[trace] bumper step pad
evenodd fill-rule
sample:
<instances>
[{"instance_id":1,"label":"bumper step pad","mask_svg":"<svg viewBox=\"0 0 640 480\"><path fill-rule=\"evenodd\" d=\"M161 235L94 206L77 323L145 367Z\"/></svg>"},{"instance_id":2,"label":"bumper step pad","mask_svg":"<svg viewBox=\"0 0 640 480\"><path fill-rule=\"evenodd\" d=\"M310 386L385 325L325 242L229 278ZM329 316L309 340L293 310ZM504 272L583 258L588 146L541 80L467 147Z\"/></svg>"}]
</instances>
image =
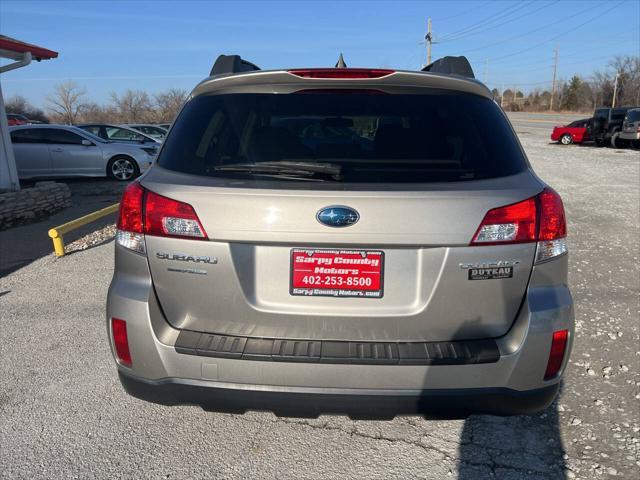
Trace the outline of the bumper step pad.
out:
<instances>
[{"instance_id":1,"label":"bumper step pad","mask_svg":"<svg viewBox=\"0 0 640 480\"><path fill-rule=\"evenodd\" d=\"M175 344L175 350L180 354L249 360L318 363L396 365L455 365L489 363L498 362L500 355L496 341L491 339L445 342L376 342L297 340L247 337L212 334L182 330Z\"/></svg>"}]
</instances>

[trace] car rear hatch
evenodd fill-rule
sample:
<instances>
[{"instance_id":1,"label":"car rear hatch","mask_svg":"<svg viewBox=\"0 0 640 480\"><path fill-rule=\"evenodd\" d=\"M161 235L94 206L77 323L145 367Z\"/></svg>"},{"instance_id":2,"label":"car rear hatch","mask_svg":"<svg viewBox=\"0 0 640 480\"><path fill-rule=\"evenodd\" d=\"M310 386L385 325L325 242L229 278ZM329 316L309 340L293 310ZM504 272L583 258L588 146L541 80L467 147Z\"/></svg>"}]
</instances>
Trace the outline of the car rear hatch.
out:
<instances>
[{"instance_id":1,"label":"car rear hatch","mask_svg":"<svg viewBox=\"0 0 640 480\"><path fill-rule=\"evenodd\" d=\"M397 341L442 341L499 337L507 332L520 308L537 251L534 237L492 244L492 226L478 230L491 209L517 204L504 215L528 215L532 225L517 224L521 234L537 221L535 197L544 187L530 171L520 147L502 112L488 97L427 87L389 93L388 85L351 81L348 88L309 88L305 82L287 90L287 94L216 92L195 96L175 122L157 163L140 182L146 191L146 215L157 216L156 230L147 230L146 249L154 288L167 320L177 328L218 334L289 339Z\"/></svg>"}]
</instances>

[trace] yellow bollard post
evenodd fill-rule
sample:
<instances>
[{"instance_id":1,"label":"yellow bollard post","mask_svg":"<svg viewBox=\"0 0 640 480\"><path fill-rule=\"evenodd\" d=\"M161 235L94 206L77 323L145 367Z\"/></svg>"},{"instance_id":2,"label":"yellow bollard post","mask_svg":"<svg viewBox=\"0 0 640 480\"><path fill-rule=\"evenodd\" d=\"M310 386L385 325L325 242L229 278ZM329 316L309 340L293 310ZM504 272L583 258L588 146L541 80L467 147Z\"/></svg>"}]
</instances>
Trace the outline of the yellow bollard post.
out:
<instances>
[{"instance_id":1,"label":"yellow bollard post","mask_svg":"<svg viewBox=\"0 0 640 480\"><path fill-rule=\"evenodd\" d=\"M67 233L103 217L117 212L120 204L115 204L84 216L53 228L48 231L48 236L53 240L54 250L57 257L65 256L65 248L63 235Z\"/></svg>"},{"instance_id":2,"label":"yellow bollard post","mask_svg":"<svg viewBox=\"0 0 640 480\"><path fill-rule=\"evenodd\" d=\"M56 229L52 229L47 233L53 241L54 250L57 257L65 256L65 250L64 241L63 237L59 235Z\"/></svg>"}]
</instances>

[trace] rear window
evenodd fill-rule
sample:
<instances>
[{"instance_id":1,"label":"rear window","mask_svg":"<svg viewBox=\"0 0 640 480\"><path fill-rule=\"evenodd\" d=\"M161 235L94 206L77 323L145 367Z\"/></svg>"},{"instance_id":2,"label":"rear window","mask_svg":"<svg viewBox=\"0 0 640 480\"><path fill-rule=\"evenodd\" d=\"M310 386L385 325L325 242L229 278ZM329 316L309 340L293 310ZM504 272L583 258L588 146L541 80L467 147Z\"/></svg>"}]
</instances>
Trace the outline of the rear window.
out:
<instances>
[{"instance_id":1,"label":"rear window","mask_svg":"<svg viewBox=\"0 0 640 480\"><path fill-rule=\"evenodd\" d=\"M158 162L164 168L190 174L230 178L278 179L354 183L415 183L459 181L500 177L518 173L526 169L526 162L512 130L499 108L491 100L474 95L433 91L427 94L396 95L373 92L321 91L287 94L240 94L197 96L185 106L166 141Z\"/></svg>"},{"instance_id":2,"label":"rear window","mask_svg":"<svg viewBox=\"0 0 640 480\"><path fill-rule=\"evenodd\" d=\"M627 113L626 120L628 123L640 121L640 110L631 110Z\"/></svg>"}]
</instances>

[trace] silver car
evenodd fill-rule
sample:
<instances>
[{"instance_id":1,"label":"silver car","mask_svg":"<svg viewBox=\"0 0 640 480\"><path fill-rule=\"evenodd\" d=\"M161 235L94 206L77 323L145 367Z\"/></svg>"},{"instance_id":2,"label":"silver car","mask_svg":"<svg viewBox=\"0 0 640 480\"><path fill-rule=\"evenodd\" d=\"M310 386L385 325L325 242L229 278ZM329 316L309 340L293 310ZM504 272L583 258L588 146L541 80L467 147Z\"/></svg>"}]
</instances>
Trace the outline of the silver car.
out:
<instances>
[{"instance_id":1,"label":"silver car","mask_svg":"<svg viewBox=\"0 0 640 480\"><path fill-rule=\"evenodd\" d=\"M217 61L211 76L197 86L172 127L156 163L140 180L131 184L122 198L115 248L115 269L107 300L107 328L121 383L132 396L167 405L194 404L213 411L271 410L278 415L311 416L335 412L358 418L389 418L399 414L462 416L472 413L515 414L545 409L555 398L574 338L573 302L567 283L566 221L561 198L534 173L504 113L485 86L472 78L460 58L436 62L421 72L348 68L263 71L236 56Z\"/></svg>"},{"instance_id":2,"label":"silver car","mask_svg":"<svg viewBox=\"0 0 640 480\"><path fill-rule=\"evenodd\" d=\"M104 140L79 128L72 126L46 124L17 126L9 128L19 179L27 179L41 177L70 177L87 176L96 177L107 176L119 181L130 181L148 169L157 156L158 147L136 144L124 144Z\"/></svg>"},{"instance_id":3,"label":"silver car","mask_svg":"<svg viewBox=\"0 0 640 480\"><path fill-rule=\"evenodd\" d=\"M121 143L140 144L155 145L159 147L162 142L155 138L126 126L113 125L109 124L81 124L76 126L104 140Z\"/></svg>"},{"instance_id":4,"label":"silver car","mask_svg":"<svg viewBox=\"0 0 640 480\"><path fill-rule=\"evenodd\" d=\"M168 130L164 128L157 125L145 124L126 124L123 126L133 129L153 138L159 141L161 141L165 138Z\"/></svg>"}]
</instances>

